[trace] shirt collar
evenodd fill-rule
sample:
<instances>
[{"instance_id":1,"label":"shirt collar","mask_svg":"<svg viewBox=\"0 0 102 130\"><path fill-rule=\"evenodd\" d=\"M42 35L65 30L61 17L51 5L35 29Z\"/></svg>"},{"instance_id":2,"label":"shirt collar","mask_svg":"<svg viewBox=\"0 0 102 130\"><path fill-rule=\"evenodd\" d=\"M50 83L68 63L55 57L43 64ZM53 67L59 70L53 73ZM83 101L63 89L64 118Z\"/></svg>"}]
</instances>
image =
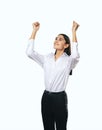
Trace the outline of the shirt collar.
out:
<instances>
[{"instance_id":1,"label":"shirt collar","mask_svg":"<svg viewBox=\"0 0 102 130\"><path fill-rule=\"evenodd\" d=\"M65 53L67 52L62 52L64 53L60 56L62 57L69 56ZM55 53L52 52L53 53L51 53L53 57Z\"/></svg>"}]
</instances>

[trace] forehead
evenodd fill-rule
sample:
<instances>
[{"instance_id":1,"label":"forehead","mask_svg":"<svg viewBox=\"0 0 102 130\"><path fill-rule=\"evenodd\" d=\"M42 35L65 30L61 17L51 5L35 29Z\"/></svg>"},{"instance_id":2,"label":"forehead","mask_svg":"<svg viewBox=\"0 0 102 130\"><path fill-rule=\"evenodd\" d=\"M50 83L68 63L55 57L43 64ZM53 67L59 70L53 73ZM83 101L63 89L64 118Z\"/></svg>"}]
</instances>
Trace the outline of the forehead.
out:
<instances>
[{"instance_id":1,"label":"forehead","mask_svg":"<svg viewBox=\"0 0 102 130\"><path fill-rule=\"evenodd\" d=\"M63 35L59 35L56 37L63 38L64 38Z\"/></svg>"}]
</instances>

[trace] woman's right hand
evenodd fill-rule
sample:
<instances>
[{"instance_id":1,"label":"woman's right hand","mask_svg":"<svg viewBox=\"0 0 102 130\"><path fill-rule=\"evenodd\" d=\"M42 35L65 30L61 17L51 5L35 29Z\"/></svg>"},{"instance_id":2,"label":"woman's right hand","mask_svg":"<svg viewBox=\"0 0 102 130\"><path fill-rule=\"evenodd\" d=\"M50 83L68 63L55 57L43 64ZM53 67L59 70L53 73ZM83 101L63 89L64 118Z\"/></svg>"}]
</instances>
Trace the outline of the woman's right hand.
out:
<instances>
[{"instance_id":1,"label":"woman's right hand","mask_svg":"<svg viewBox=\"0 0 102 130\"><path fill-rule=\"evenodd\" d=\"M38 22L34 22L33 24L32 22L33 29L32 33L29 39L35 39L36 34L39 29L40 25L40 23Z\"/></svg>"},{"instance_id":2,"label":"woman's right hand","mask_svg":"<svg viewBox=\"0 0 102 130\"><path fill-rule=\"evenodd\" d=\"M33 28L34 31L38 31L40 27L40 23L39 22L35 22L32 24Z\"/></svg>"}]
</instances>

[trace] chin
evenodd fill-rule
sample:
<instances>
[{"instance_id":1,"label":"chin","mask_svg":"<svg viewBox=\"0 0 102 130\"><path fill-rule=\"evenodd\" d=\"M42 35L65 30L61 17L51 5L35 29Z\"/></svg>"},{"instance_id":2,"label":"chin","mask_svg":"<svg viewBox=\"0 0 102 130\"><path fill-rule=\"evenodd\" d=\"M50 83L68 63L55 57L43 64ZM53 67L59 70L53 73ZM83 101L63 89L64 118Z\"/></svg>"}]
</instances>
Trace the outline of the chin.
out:
<instances>
[{"instance_id":1,"label":"chin","mask_svg":"<svg viewBox=\"0 0 102 130\"><path fill-rule=\"evenodd\" d=\"M54 49L61 49L57 46L54 46Z\"/></svg>"}]
</instances>

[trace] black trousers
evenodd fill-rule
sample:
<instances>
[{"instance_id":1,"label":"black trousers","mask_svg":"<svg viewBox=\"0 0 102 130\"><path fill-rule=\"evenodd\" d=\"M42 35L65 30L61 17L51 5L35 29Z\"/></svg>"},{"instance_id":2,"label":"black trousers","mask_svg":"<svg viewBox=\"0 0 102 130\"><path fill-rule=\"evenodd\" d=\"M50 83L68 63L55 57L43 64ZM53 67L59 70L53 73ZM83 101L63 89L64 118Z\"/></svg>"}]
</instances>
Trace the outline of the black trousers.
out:
<instances>
[{"instance_id":1,"label":"black trousers","mask_svg":"<svg viewBox=\"0 0 102 130\"><path fill-rule=\"evenodd\" d=\"M54 92L49 92L45 90L42 97L41 104L42 119L43 121L44 130L55 130L56 127L56 130L67 130L67 122L68 114L67 103L68 105L67 95L65 91L61 92L59 92L55 93L57 92L52 93Z\"/></svg>"}]
</instances>

